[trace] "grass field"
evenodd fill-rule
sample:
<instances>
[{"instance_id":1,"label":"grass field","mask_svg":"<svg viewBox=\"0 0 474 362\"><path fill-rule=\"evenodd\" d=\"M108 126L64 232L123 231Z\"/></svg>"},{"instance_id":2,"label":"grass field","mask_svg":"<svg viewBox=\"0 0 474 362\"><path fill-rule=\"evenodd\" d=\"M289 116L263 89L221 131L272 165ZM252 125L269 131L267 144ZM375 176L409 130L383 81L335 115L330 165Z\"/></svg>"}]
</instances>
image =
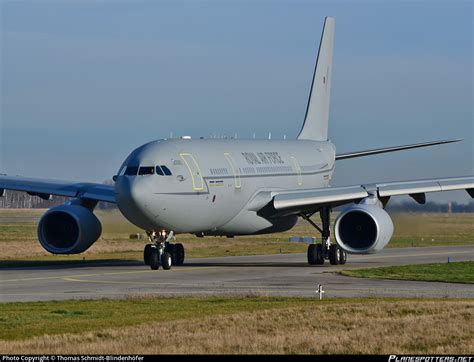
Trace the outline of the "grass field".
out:
<instances>
[{"instance_id":1,"label":"grass field","mask_svg":"<svg viewBox=\"0 0 474 362\"><path fill-rule=\"evenodd\" d=\"M103 235L85 254L66 256L53 256L42 249L37 240L36 229L38 220L46 210L18 210L0 209L0 266L8 266L22 264L34 264L42 262L75 263L82 261L141 260L145 240L129 240L129 234L144 233L125 220L118 211L96 211L103 225ZM388 247L413 247L440 245L474 245L474 214L394 214L393 218L395 226L395 234ZM308 245L288 242L289 236L318 236L314 229L305 222L300 222L293 230L283 233L245 237L227 238L216 237L198 238L190 234L179 235L179 241L185 245L187 257L199 257L253 255L281 253L305 253Z\"/></svg>"},{"instance_id":2,"label":"grass field","mask_svg":"<svg viewBox=\"0 0 474 362\"><path fill-rule=\"evenodd\" d=\"M474 284L474 261L468 261L466 262L442 263L433 264L417 265L395 266L376 268L352 270L347 270L340 272L342 275L360 277L385 279L406 280L461 283Z\"/></svg>"},{"instance_id":3,"label":"grass field","mask_svg":"<svg viewBox=\"0 0 474 362\"><path fill-rule=\"evenodd\" d=\"M49 353L71 354L98 353L134 354L151 353L326 353L371 353L390 354L394 353L469 354L474 353L474 300L395 300L385 299L327 300L288 298L241 297L236 299L220 298L139 298L124 300L81 301L18 303L2 304L2 312L0 320L0 350L4 353L24 354Z\"/></svg>"}]
</instances>

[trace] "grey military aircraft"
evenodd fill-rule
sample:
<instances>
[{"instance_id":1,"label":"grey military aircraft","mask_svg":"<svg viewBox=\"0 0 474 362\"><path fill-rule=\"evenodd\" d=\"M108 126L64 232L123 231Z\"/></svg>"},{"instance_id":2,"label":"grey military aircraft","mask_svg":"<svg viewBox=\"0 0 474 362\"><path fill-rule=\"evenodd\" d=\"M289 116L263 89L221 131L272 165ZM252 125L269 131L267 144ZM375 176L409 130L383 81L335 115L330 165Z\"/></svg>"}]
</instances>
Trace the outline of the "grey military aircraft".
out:
<instances>
[{"instance_id":1,"label":"grey military aircraft","mask_svg":"<svg viewBox=\"0 0 474 362\"><path fill-rule=\"evenodd\" d=\"M144 262L153 269L169 269L184 262L185 252L182 244L173 242L177 234L190 233L200 236L227 236L250 235L281 232L292 229L300 216L321 233L321 242L308 245L307 260L310 265L323 264L327 260L334 265L346 263L347 253L364 254L378 252L386 246L393 234L393 223L384 208L392 196L408 195L421 204L426 203L425 193L464 189L474 198L474 176L363 184L340 187L329 187L337 162L353 158L460 141L448 140L338 154L334 145L328 138L328 127L335 20L327 16L324 26L303 125L296 140L193 139L189 137L159 140L140 146L129 155L114 177L115 185L68 182L27 178L15 176L0 176L0 197L7 190L23 191L48 200L53 194L72 198L66 204L49 209L40 220L38 227L39 242L48 251L55 254L72 254L85 252L101 235L101 224L93 212L99 201L114 203L129 221L146 231L149 241L144 250ZM330 241L330 218L332 207L349 204L338 216L334 226L336 244ZM317 225L311 218L317 212L322 222Z\"/></svg>"}]
</instances>

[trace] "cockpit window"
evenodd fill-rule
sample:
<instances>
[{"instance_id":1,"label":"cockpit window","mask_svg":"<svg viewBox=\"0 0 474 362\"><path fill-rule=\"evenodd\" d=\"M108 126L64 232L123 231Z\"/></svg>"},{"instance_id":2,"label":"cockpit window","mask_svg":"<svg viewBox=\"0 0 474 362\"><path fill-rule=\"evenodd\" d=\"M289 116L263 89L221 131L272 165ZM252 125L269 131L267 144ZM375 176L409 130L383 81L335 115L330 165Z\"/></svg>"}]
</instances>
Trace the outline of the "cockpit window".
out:
<instances>
[{"instance_id":1,"label":"cockpit window","mask_svg":"<svg viewBox=\"0 0 474 362\"><path fill-rule=\"evenodd\" d=\"M164 174L164 173L160 166L156 166L156 171L157 175L159 175L163 176Z\"/></svg>"},{"instance_id":2,"label":"cockpit window","mask_svg":"<svg viewBox=\"0 0 474 362\"><path fill-rule=\"evenodd\" d=\"M156 172L157 174L162 176L166 175L167 176L171 176L172 174L170 170L167 166L163 165L159 166L158 164L156 167Z\"/></svg>"},{"instance_id":3,"label":"cockpit window","mask_svg":"<svg viewBox=\"0 0 474 362\"><path fill-rule=\"evenodd\" d=\"M166 176L171 176L172 174L168 167L163 165L161 167L163 171Z\"/></svg>"},{"instance_id":4,"label":"cockpit window","mask_svg":"<svg viewBox=\"0 0 474 362\"><path fill-rule=\"evenodd\" d=\"M143 166L139 168L138 174L141 175L149 175L154 174L154 172L155 168L152 166Z\"/></svg>"},{"instance_id":5,"label":"cockpit window","mask_svg":"<svg viewBox=\"0 0 474 362\"><path fill-rule=\"evenodd\" d=\"M139 168L135 166L128 166L126 169L124 174L128 176L136 176Z\"/></svg>"}]
</instances>

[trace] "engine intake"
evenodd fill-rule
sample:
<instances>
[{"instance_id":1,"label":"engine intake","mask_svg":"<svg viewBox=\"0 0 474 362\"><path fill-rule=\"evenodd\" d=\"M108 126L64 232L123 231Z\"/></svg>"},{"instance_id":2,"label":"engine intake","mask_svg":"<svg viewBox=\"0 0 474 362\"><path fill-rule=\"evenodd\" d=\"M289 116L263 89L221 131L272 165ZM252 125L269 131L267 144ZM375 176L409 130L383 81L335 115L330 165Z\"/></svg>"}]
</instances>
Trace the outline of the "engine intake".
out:
<instances>
[{"instance_id":1,"label":"engine intake","mask_svg":"<svg viewBox=\"0 0 474 362\"><path fill-rule=\"evenodd\" d=\"M377 252L383 249L390 240L393 234L393 224L389 215L381 208L377 206L368 204L360 204L349 207L343 210L336 220L335 227L335 234L336 240L340 247L348 253L359 254L368 254Z\"/></svg>"},{"instance_id":2,"label":"engine intake","mask_svg":"<svg viewBox=\"0 0 474 362\"><path fill-rule=\"evenodd\" d=\"M102 230L101 224L97 217L88 209L82 206L76 205L63 205L49 209L41 219L38 226L38 238L42 247L52 254L75 254L84 252L100 237Z\"/></svg>"}]
</instances>

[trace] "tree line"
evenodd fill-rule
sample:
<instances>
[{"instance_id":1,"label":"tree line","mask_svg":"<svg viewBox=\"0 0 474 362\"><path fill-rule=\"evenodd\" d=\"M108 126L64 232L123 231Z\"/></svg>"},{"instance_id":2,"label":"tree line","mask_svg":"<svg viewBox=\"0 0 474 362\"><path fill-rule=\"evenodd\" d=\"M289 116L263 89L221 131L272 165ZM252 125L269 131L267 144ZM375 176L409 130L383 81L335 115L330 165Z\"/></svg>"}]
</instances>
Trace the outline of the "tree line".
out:
<instances>
[{"instance_id":1,"label":"tree line","mask_svg":"<svg viewBox=\"0 0 474 362\"><path fill-rule=\"evenodd\" d=\"M49 208L61 205L65 203L72 198L67 197L57 196L52 196L51 200L45 200L37 196L32 196L24 192L10 191L6 190L3 197L0 197L0 209L5 208L29 209L42 208ZM103 202L99 202L96 208L103 209L112 209L116 207L115 204L107 203Z\"/></svg>"},{"instance_id":2,"label":"tree line","mask_svg":"<svg viewBox=\"0 0 474 362\"><path fill-rule=\"evenodd\" d=\"M401 203L389 203L386 208L387 211L392 212L413 212L436 213L446 213L450 212L455 213L470 213L474 212L474 201L471 201L467 204L460 204L455 202L445 203L437 203L430 201L423 205L417 203L412 201L405 201Z\"/></svg>"}]
</instances>

